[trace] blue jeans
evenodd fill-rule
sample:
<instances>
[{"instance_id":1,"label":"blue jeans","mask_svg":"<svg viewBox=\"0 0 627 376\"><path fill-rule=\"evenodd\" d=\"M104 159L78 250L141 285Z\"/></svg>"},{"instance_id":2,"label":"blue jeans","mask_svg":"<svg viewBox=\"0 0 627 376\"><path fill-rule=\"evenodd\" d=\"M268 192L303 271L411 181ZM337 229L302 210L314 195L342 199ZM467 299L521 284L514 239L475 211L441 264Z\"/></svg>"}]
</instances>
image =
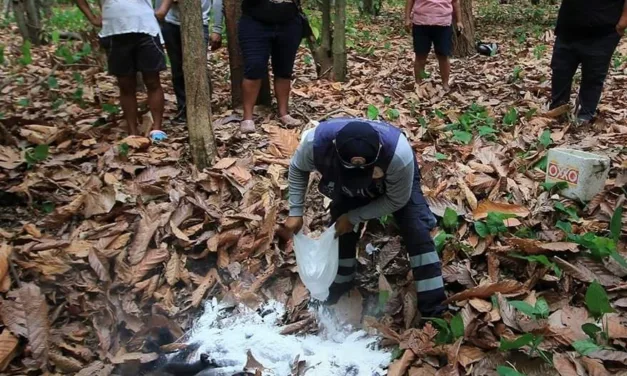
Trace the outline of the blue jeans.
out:
<instances>
[{"instance_id":1,"label":"blue jeans","mask_svg":"<svg viewBox=\"0 0 627 376\"><path fill-rule=\"evenodd\" d=\"M588 121L594 118L601 96L604 84L613 54L620 40L618 33L614 32L604 37L595 37L579 40L565 40L558 36L555 42L551 64L552 72L552 99L551 108L555 108L565 104L569 103L573 80L577 67L581 65L582 75L581 84L578 97L580 108L577 116L579 120Z\"/></svg>"},{"instance_id":2,"label":"blue jeans","mask_svg":"<svg viewBox=\"0 0 627 376\"><path fill-rule=\"evenodd\" d=\"M274 76L280 78L291 79L297 51L302 38L302 22L300 17L295 17L290 21L284 24L266 24L246 15L242 15L239 22L238 29L239 40L244 62L244 78L254 80L261 79L267 74L268 60L272 56L272 65Z\"/></svg>"},{"instance_id":3,"label":"blue jeans","mask_svg":"<svg viewBox=\"0 0 627 376\"><path fill-rule=\"evenodd\" d=\"M183 52L180 26L172 23L164 22L161 27L163 36L165 43L168 56L170 61L173 89L176 97L178 110L180 112L184 111L186 102L184 74L183 69ZM204 48L206 53L208 46L209 36L208 25L203 25L204 39L205 44Z\"/></svg>"},{"instance_id":4,"label":"blue jeans","mask_svg":"<svg viewBox=\"0 0 627 376\"><path fill-rule=\"evenodd\" d=\"M417 162L415 162L412 190L409 202L393 214L408 252L418 296L418 308L424 316L436 315L444 309L441 304L446 298L441 269L441 263L429 231L434 228L437 223L424 198L420 185L421 177ZM338 274L335 281L336 284L351 283L355 276L356 258L356 248L359 237L358 232L351 232L339 237L339 263ZM377 198L353 198L342 196L333 201L331 205L332 224L342 215L352 210L366 205Z\"/></svg>"}]
</instances>

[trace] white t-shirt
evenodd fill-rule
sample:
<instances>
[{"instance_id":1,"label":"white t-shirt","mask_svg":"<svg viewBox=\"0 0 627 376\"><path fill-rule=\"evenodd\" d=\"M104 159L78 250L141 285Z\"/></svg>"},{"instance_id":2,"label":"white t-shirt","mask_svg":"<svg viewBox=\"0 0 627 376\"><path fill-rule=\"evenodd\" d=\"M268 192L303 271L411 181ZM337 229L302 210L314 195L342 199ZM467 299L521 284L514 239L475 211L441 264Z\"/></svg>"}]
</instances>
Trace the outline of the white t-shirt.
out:
<instances>
[{"instance_id":1,"label":"white t-shirt","mask_svg":"<svg viewBox=\"0 0 627 376\"><path fill-rule=\"evenodd\" d=\"M161 35L160 26L154 14L154 9L150 0L104 0L102 4L102 28L99 34L100 37L129 33L144 33L153 36Z\"/></svg>"}]
</instances>

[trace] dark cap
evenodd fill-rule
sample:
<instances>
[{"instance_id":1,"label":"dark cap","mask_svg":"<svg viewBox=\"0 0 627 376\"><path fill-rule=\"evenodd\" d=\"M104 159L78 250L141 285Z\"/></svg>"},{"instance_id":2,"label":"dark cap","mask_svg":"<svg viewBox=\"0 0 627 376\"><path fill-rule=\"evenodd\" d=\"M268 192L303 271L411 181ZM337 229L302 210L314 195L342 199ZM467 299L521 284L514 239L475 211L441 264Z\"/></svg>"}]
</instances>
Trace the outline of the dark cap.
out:
<instances>
[{"instance_id":1,"label":"dark cap","mask_svg":"<svg viewBox=\"0 0 627 376\"><path fill-rule=\"evenodd\" d=\"M335 141L336 148L341 165L341 173L340 180L342 185L350 189L361 188L367 188L372 181L372 177L375 163L378 159L381 145L379 134L369 123L356 121L347 124L337 133Z\"/></svg>"}]
</instances>

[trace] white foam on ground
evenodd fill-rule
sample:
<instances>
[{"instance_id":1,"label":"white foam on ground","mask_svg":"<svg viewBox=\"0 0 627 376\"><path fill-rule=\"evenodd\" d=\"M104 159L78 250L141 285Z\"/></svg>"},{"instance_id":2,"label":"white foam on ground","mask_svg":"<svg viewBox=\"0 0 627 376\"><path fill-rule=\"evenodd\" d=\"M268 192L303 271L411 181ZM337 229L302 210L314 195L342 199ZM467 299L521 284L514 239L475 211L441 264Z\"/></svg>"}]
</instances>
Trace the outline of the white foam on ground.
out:
<instances>
[{"instance_id":1,"label":"white foam on ground","mask_svg":"<svg viewBox=\"0 0 627 376\"><path fill-rule=\"evenodd\" d=\"M239 308L236 314L228 311L214 300L206 302L205 311L196 323L187 343L200 343L199 352L207 353L221 365L225 366L219 372L213 371L207 375L228 375L243 370L247 360L247 350L251 351L253 355L266 369L265 375L285 376L291 374L291 368L296 357L307 362L305 375L312 376L372 376L385 374L384 368L390 363L391 353L377 348L377 338L368 335L363 331L355 331L346 326L342 327L324 308L316 311L322 330L316 335L280 335L281 328L276 324L285 312L285 307L278 302L270 302L261 309L263 317L257 312L244 308Z\"/></svg>"}]
</instances>

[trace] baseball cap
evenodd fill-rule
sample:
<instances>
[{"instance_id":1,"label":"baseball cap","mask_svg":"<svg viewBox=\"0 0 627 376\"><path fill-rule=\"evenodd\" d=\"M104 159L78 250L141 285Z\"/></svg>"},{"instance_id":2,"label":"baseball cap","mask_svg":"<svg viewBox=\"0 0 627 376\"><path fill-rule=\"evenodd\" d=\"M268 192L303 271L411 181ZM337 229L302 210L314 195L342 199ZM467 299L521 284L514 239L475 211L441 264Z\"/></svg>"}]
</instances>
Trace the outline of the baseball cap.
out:
<instances>
[{"instance_id":1,"label":"baseball cap","mask_svg":"<svg viewBox=\"0 0 627 376\"><path fill-rule=\"evenodd\" d=\"M380 152L381 146L379 134L368 122L354 121L347 124L336 134L335 145L341 166L340 183L344 186L350 189L367 188L372 181L373 171Z\"/></svg>"}]
</instances>

